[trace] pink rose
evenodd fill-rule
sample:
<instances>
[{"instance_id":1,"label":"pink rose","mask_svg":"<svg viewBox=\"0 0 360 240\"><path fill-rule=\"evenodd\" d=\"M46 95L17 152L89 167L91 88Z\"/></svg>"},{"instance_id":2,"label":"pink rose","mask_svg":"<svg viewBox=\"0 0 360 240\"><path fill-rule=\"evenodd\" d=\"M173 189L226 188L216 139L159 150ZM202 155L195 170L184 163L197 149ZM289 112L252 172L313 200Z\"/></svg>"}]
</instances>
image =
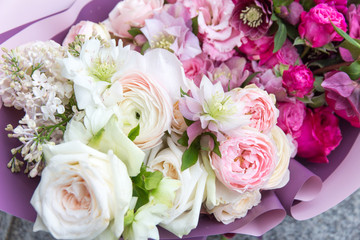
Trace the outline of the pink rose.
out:
<instances>
[{"instance_id":1,"label":"pink rose","mask_svg":"<svg viewBox=\"0 0 360 240\"><path fill-rule=\"evenodd\" d=\"M301 38L305 39L307 44L314 48L321 47L333 41L341 41L343 38L335 32L331 22L335 25L341 29L346 32L347 30L347 25L344 16L335 9L326 4L319 4L314 7L308 12L303 12L301 15L301 22L298 28L299 33Z\"/></svg>"},{"instance_id":2,"label":"pink rose","mask_svg":"<svg viewBox=\"0 0 360 240\"><path fill-rule=\"evenodd\" d=\"M299 131L302 125L306 115L306 108L305 104L299 101L294 102L296 103L286 102L278 102L279 116L277 120L277 125L287 134L291 134L293 138L297 138L300 134L300 132Z\"/></svg>"},{"instance_id":3,"label":"pink rose","mask_svg":"<svg viewBox=\"0 0 360 240\"><path fill-rule=\"evenodd\" d=\"M213 153L211 156L211 164L218 179L226 186L230 189L243 193L243 192L261 189L267 182L271 176L276 166L278 160L276 147L272 141L267 135L251 130L243 130L239 136L235 138L229 138L220 143L221 159L217 154Z\"/></svg>"},{"instance_id":4,"label":"pink rose","mask_svg":"<svg viewBox=\"0 0 360 240\"><path fill-rule=\"evenodd\" d=\"M337 117L332 112L331 108L327 107L322 107L314 110L308 109L302 126L300 130L301 135L296 139L298 145L298 149L297 156L304 158L311 162L322 163L328 163L327 155L334 149L338 146L342 138L341 132L339 126L339 121Z\"/></svg>"},{"instance_id":5,"label":"pink rose","mask_svg":"<svg viewBox=\"0 0 360 240\"><path fill-rule=\"evenodd\" d=\"M343 72L337 72L333 74L331 73L326 75L321 87L325 88L326 100L330 108L334 110L336 114L350 122L352 126L356 127L360 127L360 80L355 81L351 80L347 74Z\"/></svg>"},{"instance_id":6,"label":"pink rose","mask_svg":"<svg viewBox=\"0 0 360 240\"><path fill-rule=\"evenodd\" d=\"M302 62L297 50L288 39L287 39L281 48L274 54L265 62L261 59L260 62L261 66L263 64L272 69L275 65L279 64L290 65L295 65L298 60L301 65L303 63Z\"/></svg>"},{"instance_id":7,"label":"pink rose","mask_svg":"<svg viewBox=\"0 0 360 240\"><path fill-rule=\"evenodd\" d=\"M109 40L110 39L110 35L109 33L103 25L94 23L90 21L82 21L77 24L72 26L69 31L64 40L62 45L65 46L74 41L76 36L79 35L84 35L87 39L94 35L98 35L99 36L105 40Z\"/></svg>"},{"instance_id":8,"label":"pink rose","mask_svg":"<svg viewBox=\"0 0 360 240\"><path fill-rule=\"evenodd\" d=\"M206 54L202 53L191 59L182 61L183 67L185 72L185 76L190 79L194 81L194 83L198 86L200 86L200 82L202 78L202 77L207 71L211 71L214 69L214 65L212 61L208 58Z\"/></svg>"},{"instance_id":9,"label":"pink rose","mask_svg":"<svg viewBox=\"0 0 360 240\"><path fill-rule=\"evenodd\" d=\"M317 4L325 3L328 4L328 5L333 7L343 14L345 15L346 14L348 9L347 8L347 0L315 0L313 1Z\"/></svg>"},{"instance_id":10,"label":"pink rose","mask_svg":"<svg viewBox=\"0 0 360 240\"><path fill-rule=\"evenodd\" d=\"M273 54L272 52L274 48L274 37L270 36L263 36L263 37L257 40L250 40L246 38L243 38L242 41L243 44L239 47L239 50L246 55L249 60L253 60L257 61L259 60L262 62L266 62Z\"/></svg>"},{"instance_id":11,"label":"pink rose","mask_svg":"<svg viewBox=\"0 0 360 240\"><path fill-rule=\"evenodd\" d=\"M120 1L110 13L108 20L104 22L108 28L110 32L119 37L126 38L133 38L128 32L133 26L138 28L143 27L145 23L145 19L151 18L153 15L155 10L161 9L164 3L164 0L123 0L125 1Z\"/></svg>"},{"instance_id":12,"label":"pink rose","mask_svg":"<svg viewBox=\"0 0 360 240\"><path fill-rule=\"evenodd\" d=\"M289 69L284 71L283 74L283 80L282 82L284 87L286 88L289 95L295 96L301 98L310 93L313 88L313 85L315 80L313 75L310 69L309 69L304 65L301 65L297 66L290 66Z\"/></svg>"},{"instance_id":13,"label":"pink rose","mask_svg":"<svg viewBox=\"0 0 360 240\"><path fill-rule=\"evenodd\" d=\"M272 127L276 125L276 122L279 115L279 112L275 105L275 95L270 95L265 91L257 87L254 84L246 86L244 89L237 88L230 91L234 93L234 101L240 104L244 104L244 114L251 116L250 122L250 127L257 129L258 131L266 133L270 131Z\"/></svg>"}]
</instances>

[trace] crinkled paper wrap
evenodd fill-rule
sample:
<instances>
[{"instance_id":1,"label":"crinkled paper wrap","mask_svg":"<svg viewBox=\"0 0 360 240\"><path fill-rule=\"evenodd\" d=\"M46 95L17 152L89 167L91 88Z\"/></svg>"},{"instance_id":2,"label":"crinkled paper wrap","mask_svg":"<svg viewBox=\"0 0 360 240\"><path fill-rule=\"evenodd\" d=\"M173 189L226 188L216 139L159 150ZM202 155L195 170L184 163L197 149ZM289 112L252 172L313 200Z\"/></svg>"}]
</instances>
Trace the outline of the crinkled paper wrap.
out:
<instances>
[{"instance_id":1,"label":"crinkled paper wrap","mask_svg":"<svg viewBox=\"0 0 360 240\"><path fill-rule=\"evenodd\" d=\"M360 175L357 171L360 167L360 157L358 156L360 145L359 129L352 128L347 122L342 121L341 126L344 139L339 147L329 155L329 164L314 164L292 159L290 163L290 181L284 188L273 191L263 191L261 203L249 211L246 217L227 225L218 222L211 216L201 214L198 227L184 238L198 239L204 239L204 236L231 232L259 236L278 225L288 214L299 220L304 220L315 216L336 205L360 187ZM29 1L15 0L5 0L0 2L0 43L2 47L13 48L21 44L36 40L45 40L52 39L61 43L71 25L75 24L82 20L88 20L99 22L104 20L118 1L112 0L66 0L58 1L36 0ZM5 130L6 125L10 123L16 126L24 112L2 107L0 113L0 210L19 217L32 221L36 219L36 213L30 204L30 198L40 179L30 179L23 173L12 174L6 166L11 157L10 149L19 145L16 139L9 139ZM164 230L160 230L162 239L177 239L174 235Z\"/></svg>"}]
</instances>

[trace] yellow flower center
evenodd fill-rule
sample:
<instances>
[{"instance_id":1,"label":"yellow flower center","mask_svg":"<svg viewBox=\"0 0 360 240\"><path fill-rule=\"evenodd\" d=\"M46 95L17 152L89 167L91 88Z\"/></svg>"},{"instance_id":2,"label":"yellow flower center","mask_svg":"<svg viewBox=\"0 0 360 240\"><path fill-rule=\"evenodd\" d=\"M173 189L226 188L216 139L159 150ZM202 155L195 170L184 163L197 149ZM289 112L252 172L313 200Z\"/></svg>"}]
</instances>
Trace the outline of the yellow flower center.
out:
<instances>
[{"instance_id":1,"label":"yellow flower center","mask_svg":"<svg viewBox=\"0 0 360 240\"><path fill-rule=\"evenodd\" d=\"M262 17L263 13L262 13L260 8L258 7L246 7L246 9L242 10L239 17L240 17L241 21L242 19L245 25L246 24L251 27L257 27L263 22Z\"/></svg>"},{"instance_id":2,"label":"yellow flower center","mask_svg":"<svg viewBox=\"0 0 360 240\"><path fill-rule=\"evenodd\" d=\"M111 78L116 71L116 66L115 62L111 59L110 59L107 61L101 61L101 59L99 57L94 63L91 69L90 70L90 75L99 81L111 82Z\"/></svg>"},{"instance_id":3,"label":"yellow flower center","mask_svg":"<svg viewBox=\"0 0 360 240\"><path fill-rule=\"evenodd\" d=\"M175 41L175 37L170 35L159 34L161 35L157 36L154 36L154 39L156 40L152 40L151 43L152 48L162 48L167 50L171 52L173 52L173 50L169 48L173 43Z\"/></svg>"}]
</instances>

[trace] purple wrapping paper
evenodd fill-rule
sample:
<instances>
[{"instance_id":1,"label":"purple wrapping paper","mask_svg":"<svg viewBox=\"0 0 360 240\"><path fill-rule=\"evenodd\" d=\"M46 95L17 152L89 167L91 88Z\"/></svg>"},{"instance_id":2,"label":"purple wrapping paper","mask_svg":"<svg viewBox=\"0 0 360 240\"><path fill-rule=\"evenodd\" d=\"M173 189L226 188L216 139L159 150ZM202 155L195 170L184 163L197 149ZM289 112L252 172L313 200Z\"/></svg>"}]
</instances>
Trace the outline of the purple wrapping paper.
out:
<instances>
[{"instance_id":1,"label":"purple wrapping paper","mask_svg":"<svg viewBox=\"0 0 360 240\"><path fill-rule=\"evenodd\" d=\"M360 187L360 175L357 171L360 167L360 161L357 150L360 146L360 130L352 128L348 123L342 121L341 126L344 139L339 147L329 156L330 164L313 164L295 160L291 160L290 167L290 181L284 188L274 191L262 191L262 203L250 210L246 217L227 225L218 222L211 216L201 215L198 227L184 238L204 240L204 236L232 232L259 236L279 224L284 218L287 213L300 220L311 218L325 211L340 202ZM118 1L111 0L69 0L57 1L35 0L29 2L21 1L21 10L19 6L19 0L0 1L0 42L1 46L12 48L31 41L52 39L60 43L65 36L70 26L82 20L90 20L96 22L106 19L108 14ZM4 129L9 122L16 126L23 113L14 109L10 109L3 107L0 112L0 210L31 221L35 220L36 214L30 203L31 196L38 183L39 179L29 179L24 173L12 174L6 166L11 157L10 149L18 145L17 140L9 139ZM161 238L168 239L176 239L174 235L164 230L160 230ZM26 12L20 13L24 8Z\"/></svg>"}]
</instances>

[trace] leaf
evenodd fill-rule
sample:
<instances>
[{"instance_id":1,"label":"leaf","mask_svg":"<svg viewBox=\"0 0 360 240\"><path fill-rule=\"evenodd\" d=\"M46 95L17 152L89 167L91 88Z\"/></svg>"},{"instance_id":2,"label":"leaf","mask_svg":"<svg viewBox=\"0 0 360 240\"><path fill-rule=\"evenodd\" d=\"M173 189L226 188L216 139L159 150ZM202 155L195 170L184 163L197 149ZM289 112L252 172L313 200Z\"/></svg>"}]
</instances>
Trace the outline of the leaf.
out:
<instances>
[{"instance_id":1,"label":"leaf","mask_svg":"<svg viewBox=\"0 0 360 240\"><path fill-rule=\"evenodd\" d=\"M247 77L245 81L243 82L241 86L242 88L248 85L251 80L258 74L261 72L255 72L253 73Z\"/></svg>"},{"instance_id":2,"label":"leaf","mask_svg":"<svg viewBox=\"0 0 360 240\"><path fill-rule=\"evenodd\" d=\"M318 96L316 96L311 99L312 101L313 102L308 105L313 108L317 108L322 106L326 103L325 98L325 93L322 94Z\"/></svg>"},{"instance_id":3,"label":"leaf","mask_svg":"<svg viewBox=\"0 0 360 240\"><path fill-rule=\"evenodd\" d=\"M144 177L145 189L149 191L155 189L159 186L159 184L163 177L163 175L160 171L157 171L153 172L146 172L144 175Z\"/></svg>"},{"instance_id":4,"label":"leaf","mask_svg":"<svg viewBox=\"0 0 360 240\"><path fill-rule=\"evenodd\" d=\"M314 1L315 0L300 0L300 3L303 7L305 11L309 11L310 9L316 5Z\"/></svg>"},{"instance_id":5,"label":"leaf","mask_svg":"<svg viewBox=\"0 0 360 240\"><path fill-rule=\"evenodd\" d=\"M315 77L314 86L315 90L319 92L323 92L325 91L323 87L321 85L323 81L323 77L321 76L317 76Z\"/></svg>"},{"instance_id":6,"label":"leaf","mask_svg":"<svg viewBox=\"0 0 360 240\"><path fill-rule=\"evenodd\" d=\"M305 104L312 104L313 103L311 99L307 96L303 97L305 98L297 98L297 99Z\"/></svg>"},{"instance_id":7,"label":"leaf","mask_svg":"<svg viewBox=\"0 0 360 240\"><path fill-rule=\"evenodd\" d=\"M149 47L150 49L150 45L149 42L147 42L142 46L141 51L142 56Z\"/></svg>"},{"instance_id":8,"label":"leaf","mask_svg":"<svg viewBox=\"0 0 360 240\"><path fill-rule=\"evenodd\" d=\"M137 136L139 135L140 131L140 126L139 124L129 132L128 137L131 141L134 141Z\"/></svg>"},{"instance_id":9,"label":"leaf","mask_svg":"<svg viewBox=\"0 0 360 240\"><path fill-rule=\"evenodd\" d=\"M194 121L184 118L184 120L187 126L189 126L195 122L196 121Z\"/></svg>"},{"instance_id":10,"label":"leaf","mask_svg":"<svg viewBox=\"0 0 360 240\"><path fill-rule=\"evenodd\" d=\"M129 209L124 217L124 227L126 227L130 225L131 225L134 220L135 215L134 213L134 209Z\"/></svg>"},{"instance_id":11,"label":"leaf","mask_svg":"<svg viewBox=\"0 0 360 240\"><path fill-rule=\"evenodd\" d=\"M177 142L181 145L187 147L188 145L189 138L187 132L188 131L184 131L184 132L180 139L179 138Z\"/></svg>"},{"instance_id":12,"label":"leaf","mask_svg":"<svg viewBox=\"0 0 360 240\"><path fill-rule=\"evenodd\" d=\"M132 27L129 31L128 29L128 33L133 37L137 36L138 34L142 34L141 30L138 28Z\"/></svg>"},{"instance_id":13,"label":"leaf","mask_svg":"<svg viewBox=\"0 0 360 240\"><path fill-rule=\"evenodd\" d=\"M299 37L299 33L297 29L297 28L290 24L286 23L284 23L286 27L288 37L292 39L293 40Z\"/></svg>"},{"instance_id":14,"label":"leaf","mask_svg":"<svg viewBox=\"0 0 360 240\"><path fill-rule=\"evenodd\" d=\"M180 89L181 97L188 96L189 96L180 86Z\"/></svg>"},{"instance_id":15,"label":"leaf","mask_svg":"<svg viewBox=\"0 0 360 240\"><path fill-rule=\"evenodd\" d=\"M199 18L195 17L193 18L192 19L192 32L196 35L198 35L198 19Z\"/></svg>"},{"instance_id":16,"label":"leaf","mask_svg":"<svg viewBox=\"0 0 360 240\"><path fill-rule=\"evenodd\" d=\"M281 11L281 7L284 6L288 6L294 1L292 0L274 0L273 3L274 8L275 12L279 14Z\"/></svg>"},{"instance_id":17,"label":"leaf","mask_svg":"<svg viewBox=\"0 0 360 240\"><path fill-rule=\"evenodd\" d=\"M183 171L192 166L197 162L199 153L200 151L200 136L198 136L191 144L189 148L183 153L182 160L181 171Z\"/></svg>"},{"instance_id":18,"label":"leaf","mask_svg":"<svg viewBox=\"0 0 360 240\"><path fill-rule=\"evenodd\" d=\"M358 61L354 61L351 65L348 66L344 66L340 68L340 71L343 71L347 73L352 80L356 80L360 78L360 60L356 60Z\"/></svg>"},{"instance_id":19,"label":"leaf","mask_svg":"<svg viewBox=\"0 0 360 240\"><path fill-rule=\"evenodd\" d=\"M287 30L285 24L279 19L277 20L278 28L278 29L275 35L274 42L274 48L273 53L275 53L282 47L286 40L287 34Z\"/></svg>"},{"instance_id":20,"label":"leaf","mask_svg":"<svg viewBox=\"0 0 360 240\"><path fill-rule=\"evenodd\" d=\"M138 197L137 200L134 210L136 211L138 209L142 206L149 202L149 193L150 192L146 191L138 186L133 184L133 195L137 197Z\"/></svg>"},{"instance_id":21,"label":"leaf","mask_svg":"<svg viewBox=\"0 0 360 240\"><path fill-rule=\"evenodd\" d=\"M345 32L341 29L334 25L332 21L330 21L333 27L337 33L349 42L349 44L351 44L355 46L355 47L360 49L360 43L356 41L352 38Z\"/></svg>"},{"instance_id":22,"label":"leaf","mask_svg":"<svg viewBox=\"0 0 360 240\"><path fill-rule=\"evenodd\" d=\"M340 45L340 47L342 47L349 50L353 58L354 59L358 59L360 56L360 48L358 48L352 44L347 40L343 41ZM353 39L357 42L360 43L360 39Z\"/></svg>"},{"instance_id":23,"label":"leaf","mask_svg":"<svg viewBox=\"0 0 360 240\"><path fill-rule=\"evenodd\" d=\"M98 149L97 148L97 147L94 146L98 146L100 142L102 139L103 135L105 131L105 129L103 128L97 132L90 140L88 144L90 147Z\"/></svg>"},{"instance_id":24,"label":"leaf","mask_svg":"<svg viewBox=\"0 0 360 240\"><path fill-rule=\"evenodd\" d=\"M305 45L306 44L305 40L299 37L297 37L294 41L293 45L295 46L298 45Z\"/></svg>"}]
</instances>

